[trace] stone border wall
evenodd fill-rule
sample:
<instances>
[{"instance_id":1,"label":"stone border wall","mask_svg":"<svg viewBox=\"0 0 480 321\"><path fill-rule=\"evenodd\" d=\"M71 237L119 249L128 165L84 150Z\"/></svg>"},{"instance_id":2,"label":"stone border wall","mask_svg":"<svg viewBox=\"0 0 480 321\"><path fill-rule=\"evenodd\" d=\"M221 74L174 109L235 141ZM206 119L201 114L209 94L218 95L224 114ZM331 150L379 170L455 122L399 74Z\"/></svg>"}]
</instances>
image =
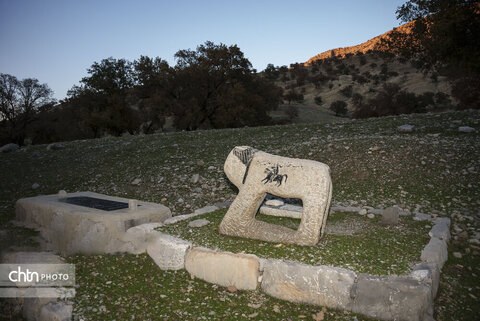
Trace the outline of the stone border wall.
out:
<instances>
[{"instance_id":1,"label":"stone border wall","mask_svg":"<svg viewBox=\"0 0 480 321\"><path fill-rule=\"evenodd\" d=\"M447 242L450 238L450 218L429 218L435 224L429 232L430 240L421 253L421 263L417 264L409 275L395 276L382 276L366 274L359 274L347 269L323 265L315 266L294 262L260 258L249 254L238 254L194 246L189 242L155 230L160 224L145 224L128 229L132 241L137 240L136 247L139 254L144 249L162 270L172 270L185 269L193 276L214 284L245 290L253 290L260 289L267 294L277 298L293 302L324 306L336 309L345 310L384 320L433 320L433 304L439 285L440 272L448 256ZM193 215L178 216L164 223L171 224L219 209L215 206L203 208ZM413 220L428 219L422 216L414 216Z\"/></svg>"}]
</instances>

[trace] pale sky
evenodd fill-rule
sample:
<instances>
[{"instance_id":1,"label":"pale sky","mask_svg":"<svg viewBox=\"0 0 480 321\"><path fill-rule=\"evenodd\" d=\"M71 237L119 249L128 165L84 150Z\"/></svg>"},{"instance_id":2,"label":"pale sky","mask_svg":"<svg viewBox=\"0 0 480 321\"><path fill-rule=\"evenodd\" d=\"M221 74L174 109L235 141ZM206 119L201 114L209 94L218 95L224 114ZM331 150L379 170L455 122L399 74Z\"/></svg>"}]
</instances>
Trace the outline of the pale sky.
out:
<instances>
[{"instance_id":1,"label":"pale sky","mask_svg":"<svg viewBox=\"0 0 480 321\"><path fill-rule=\"evenodd\" d=\"M65 98L67 90L79 82L93 63L109 57L126 59L132 61L143 55L162 58L174 66L174 54L181 49L194 49L208 40L218 44L237 45L258 71L263 70L269 62L278 66L307 61L311 57L326 50L360 44L399 25L395 14L396 8L405 2L393 0L298 1L226 0L198 1L186 0L182 1L144 0L129 1L119 0L0 0L0 73L12 74L18 78L36 78L42 83L46 83L54 92L57 99Z\"/></svg>"}]
</instances>

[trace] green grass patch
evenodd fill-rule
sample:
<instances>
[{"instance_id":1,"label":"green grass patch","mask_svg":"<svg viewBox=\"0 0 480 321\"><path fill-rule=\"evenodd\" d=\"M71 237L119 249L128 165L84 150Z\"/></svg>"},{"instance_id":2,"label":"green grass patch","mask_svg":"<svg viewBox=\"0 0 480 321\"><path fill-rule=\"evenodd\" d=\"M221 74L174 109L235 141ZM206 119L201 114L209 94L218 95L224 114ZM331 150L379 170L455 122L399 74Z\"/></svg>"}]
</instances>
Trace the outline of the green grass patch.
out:
<instances>
[{"instance_id":1,"label":"green grass patch","mask_svg":"<svg viewBox=\"0 0 480 321\"><path fill-rule=\"evenodd\" d=\"M88 256L76 255L68 258L69 263L75 264L77 286L73 313L76 320L241 320L250 319L259 320L297 320L301 319L312 320L312 315L319 313L322 307L291 303L270 297L259 291L238 291L232 294L224 288L191 277L185 270L175 271L161 271L147 254L141 255L110 255ZM357 314L327 309L324 320L353 320L366 321L373 320Z\"/></svg>"},{"instance_id":2,"label":"green grass patch","mask_svg":"<svg viewBox=\"0 0 480 321\"><path fill-rule=\"evenodd\" d=\"M208 225L198 228L187 227L189 222L200 217L194 218L158 228L158 230L189 241L196 245L236 253L254 254L260 257L296 261L308 264L337 266L347 268L359 273L367 273L383 275L400 275L408 272L412 264L419 262L421 250L428 242L428 224L424 222L415 222L409 217L401 217L399 226L385 226L380 224L379 219L369 219L354 213L333 213L328 218L326 232L320 241L316 246L304 246L273 243L250 239L219 235L218 227L227 210L220 210L200 216L210 221ZM295 229L299 226L300 219L277 217L258 214L257 219Z\"/></svg>"}]
</instances>

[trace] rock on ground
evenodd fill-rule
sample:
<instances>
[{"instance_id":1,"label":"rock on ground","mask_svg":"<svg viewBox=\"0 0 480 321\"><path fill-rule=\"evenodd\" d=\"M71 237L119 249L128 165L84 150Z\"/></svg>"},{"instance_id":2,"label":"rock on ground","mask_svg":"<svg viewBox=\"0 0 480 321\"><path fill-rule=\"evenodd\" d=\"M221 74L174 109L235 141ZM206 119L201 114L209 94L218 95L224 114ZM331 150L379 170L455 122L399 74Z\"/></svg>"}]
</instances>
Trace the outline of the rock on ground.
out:
<instances>
[{"instance_id":1,"label":"rock on ground","mask_svg":"<svg viewBox=\"0 0 480 321\"><path fill-rule=\"evenodd\" d=\"M211 222L206 219L196 219L198 220L194 220L188 223L188 227L202 227L207 225Z\"/></svg>"},{"instance_id":2,"label":"rock on ground","mask_svg":"<svg viewBox=\"0 0 480 321\"><path fill-rule=\"evenodd\" d=\"M399 211L398 207L389 207L383 211L382 216L381 223L387 225L398 225L399 219Z\"/></svg>"},{"instance_id":3,"label":"rock on ground","mask_svg":"<svg viewBox=\"0 0 480 321\"><path fill-rule=\"evenodd\" d=\"M19 149L19 145L12 143L4 145L1 147L0 148L0 152L5 153L17 150Z\"/></svg>"},{"instance_id":4,"label":"rock on ground","mask_svg":"<svg viewBox=\"0 0 480 321\"><path fill-rule=\"evenodd\" d=\"M260 265L259 260L255 255L235 254L227 252L216 252L208 249L200 248L195 248L188 251L185 258L185 269L193 275L208 282L227 287L234 286L238 289L243 290L255 290L257 286Z\"/></svg>"},{"instance_id":5,"label":"rock on ground","mask_svg":"<svg viewBox=\"0 0 480 321\"><path fill-rule=\"evenodd\" d=\"M401 133L409 133L413 132L414 128L414 126L413 125L405 124L397 127L397 131Z\"/></svg>"}]
</instances>

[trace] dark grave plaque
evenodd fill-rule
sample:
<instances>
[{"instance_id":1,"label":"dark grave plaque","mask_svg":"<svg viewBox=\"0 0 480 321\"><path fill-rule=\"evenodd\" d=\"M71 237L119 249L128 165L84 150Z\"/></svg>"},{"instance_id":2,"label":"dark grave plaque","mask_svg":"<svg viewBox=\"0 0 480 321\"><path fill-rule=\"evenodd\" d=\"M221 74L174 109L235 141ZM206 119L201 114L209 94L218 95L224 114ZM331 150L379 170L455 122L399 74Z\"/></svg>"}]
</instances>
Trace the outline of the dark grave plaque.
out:
<instances>
[{"instance_id":1,"label":"dark grave plaque","mask_svg":"<svg viewBox=\"0 0 480 321\"><path fill-rule=\"evenodd\" d=\"M101 210L106 211L111 211L128 208L128 203L103 199L95 198L93 197L80 196L76 197L69 197L59 200L62 202L75 205L87 207Z\"/></svg>"}]
</instances>

